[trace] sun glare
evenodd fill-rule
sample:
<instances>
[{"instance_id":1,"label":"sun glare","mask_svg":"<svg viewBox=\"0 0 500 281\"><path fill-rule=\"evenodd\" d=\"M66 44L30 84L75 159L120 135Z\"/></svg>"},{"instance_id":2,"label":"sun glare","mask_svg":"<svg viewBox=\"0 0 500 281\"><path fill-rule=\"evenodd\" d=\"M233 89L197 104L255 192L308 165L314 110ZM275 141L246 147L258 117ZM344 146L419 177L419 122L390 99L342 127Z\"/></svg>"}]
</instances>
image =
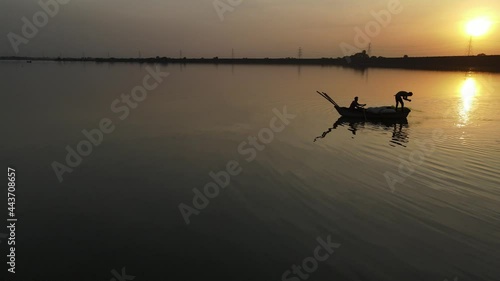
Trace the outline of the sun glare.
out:
<instances>
[{"instance_id":1,"label":"sun glare","mask_svg":"<svg viewBox=\"0 0 500 281\"><path fill-rule=\"evenodd\" d=\"M459 115L461 120L459 126L463 126L467 124L469 120L469 115L474 103L476 96L478 92L478 85L476 84L476 80L472 77L467 77L461 86L460 93L462 101L462 105L460 109Z\"/></svg>"},{"instance_id":2,"label":"sun glare","mask_svg":"<svg viewBox=\"0 0 500 281\"><path fill-rule=\"evenodd\" d=\"M482 18L478 18L472 20L467 23L466 27L466 31L468 35L473 36L479 36L483 35L488 32L489 29L491 25L491 23L488 19Z\"/></svg>"}]
</instances>

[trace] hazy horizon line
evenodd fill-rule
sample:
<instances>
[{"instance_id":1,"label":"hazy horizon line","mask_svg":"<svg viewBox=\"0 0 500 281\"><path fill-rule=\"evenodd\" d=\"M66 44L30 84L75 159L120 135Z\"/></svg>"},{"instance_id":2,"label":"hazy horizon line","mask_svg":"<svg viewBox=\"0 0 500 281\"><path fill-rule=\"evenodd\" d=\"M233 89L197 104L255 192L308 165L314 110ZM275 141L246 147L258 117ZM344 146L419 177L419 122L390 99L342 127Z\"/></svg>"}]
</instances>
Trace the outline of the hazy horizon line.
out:
<instances>
[{"instance_id":1,"label":"hazy horizon line","mask_svg":"<svg viewBox=\"0 0 500 281\"><path fill-rule=\"evenodd\" d=\"M284 57L270 57L272 56L264 57L223 57L219 56L207 57L189 57L185 56L181 57L159 56L142 56L138 57L128 56L110 56L106 57L102 56L28 56L8 55L4 55L0 56L0 59L8 58L27 59L29 58L34 59L103 59L205 59L209 60L218 59L231 59L235 60L240 59L294 59L298 60L317 59L341 59L355 55L354 53L353 55L338 57L294 57L290 56ZM440 55L418 56L411 56L407 55L399 56L369 56L369 58L405 58L403 57L412 58L423 58L446 57L478 57L485 56L489 57L496 56L500 56L500 54L489 54L479 53L481 54L469 55Z\"/></svg>"}]
</instances>

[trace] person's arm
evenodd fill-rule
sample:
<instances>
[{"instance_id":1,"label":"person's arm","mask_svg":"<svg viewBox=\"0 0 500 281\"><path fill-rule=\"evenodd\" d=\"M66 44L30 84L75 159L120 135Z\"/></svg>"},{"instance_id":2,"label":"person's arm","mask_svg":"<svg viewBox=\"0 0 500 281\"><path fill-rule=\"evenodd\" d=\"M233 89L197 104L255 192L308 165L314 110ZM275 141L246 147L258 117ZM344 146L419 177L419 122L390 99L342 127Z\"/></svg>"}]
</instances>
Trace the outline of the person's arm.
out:
<instances>
[{"instance_id":1,"label":"person's arm","mask_svg":"<svg viewBox=\"0 0 500 281\"><path fill-rule=\"evenodd\" d=\"M404 96L403 99L411 102L411 99L408 99L408 96Z\"/></svg>"}]
</instances>

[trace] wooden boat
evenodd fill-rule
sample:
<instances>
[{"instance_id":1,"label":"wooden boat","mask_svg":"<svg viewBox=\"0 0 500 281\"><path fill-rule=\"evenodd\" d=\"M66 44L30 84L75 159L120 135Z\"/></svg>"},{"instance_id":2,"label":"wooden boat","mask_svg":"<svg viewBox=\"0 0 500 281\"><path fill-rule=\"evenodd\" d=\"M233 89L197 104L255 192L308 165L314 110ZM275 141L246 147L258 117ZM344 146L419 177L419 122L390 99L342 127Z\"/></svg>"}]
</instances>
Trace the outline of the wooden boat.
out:
<instances>
[{"instance_id":1,"label":"wooden boat","mask_svg":"<svg viewBox=\"0 0 500 281\"><path fill-rule=\"evenodd\" d=\"M362 109L351 109L344 107L335 106L335 108L341 116L346 117L352 118L369 119L405 119L410 114L411 110L407 108L400 109L397 111L392 107L386 106L388 107L382 107Z\"/></svg>"},{"instance_id":2,"label":"wooden boat","mask_svg":"<svg viewBox=\"0 0 500 281\"><path fill-rule=\"evenodd\" d=\"M345 107L340 107L327 93L316 91L331 103L332 103L339 114L344 117L364 119L404 119L408 116L411 111L409 108L400 109L396 111L394 107L389 106L377 107L370 108L352 109Z\"/></svg>"}]
</instances>

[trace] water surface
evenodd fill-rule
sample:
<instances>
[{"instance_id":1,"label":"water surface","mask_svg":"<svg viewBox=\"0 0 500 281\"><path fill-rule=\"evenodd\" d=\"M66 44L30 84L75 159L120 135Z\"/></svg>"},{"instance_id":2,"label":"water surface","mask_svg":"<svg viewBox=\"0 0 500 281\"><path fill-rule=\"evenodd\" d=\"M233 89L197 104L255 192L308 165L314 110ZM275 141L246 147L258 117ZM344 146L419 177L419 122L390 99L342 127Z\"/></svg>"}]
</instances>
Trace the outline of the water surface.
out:
<instances>
[{"instance_id":1,"label":"water surface","mask_svg":"<svg viewBox=\"0 0 500 281\"><path fill-rule=\"evenodd\" d=\"M18 171L18 277L24 280L108 280L123 267L138 280L178 279L183 280L281 280L284 272L313 254L319 236L342 245L310 275L309 280L445 280L498 280L500 255L500 160L499 74L369 69L365 72L335 67L301 66L160 65L171 75L123 120L109 108L113 101L143 82L146 64L38 63L1 62L0 69L2 76L1 93L4 106L0 118L4 131L0 151L5 165L13 165ZM407 90L415 93L409 106L412 110L407 122L387 123L341 120L331 104L316 94L316 90L326 91L337 103L347 106L355 95L370 106L393 105L396 91ZM60 183L50 165L55 161L64 163L67 145L74 148L84 137L80 131L97 128L102 117L111 119L116 128ZM201 189L212 180L208 173L222 171L230 160L238 162L242 170L199 214L190 217L190 225L186 224L179 210L179 203L192 204L193 188ZM269 126L277 110L285 109L295 118L249 161L237 150L240 144ZM396 176L399 181L390 186L386 175ZM408 165L409 156L424 155Z\"/></svg>"}]
</instances>

